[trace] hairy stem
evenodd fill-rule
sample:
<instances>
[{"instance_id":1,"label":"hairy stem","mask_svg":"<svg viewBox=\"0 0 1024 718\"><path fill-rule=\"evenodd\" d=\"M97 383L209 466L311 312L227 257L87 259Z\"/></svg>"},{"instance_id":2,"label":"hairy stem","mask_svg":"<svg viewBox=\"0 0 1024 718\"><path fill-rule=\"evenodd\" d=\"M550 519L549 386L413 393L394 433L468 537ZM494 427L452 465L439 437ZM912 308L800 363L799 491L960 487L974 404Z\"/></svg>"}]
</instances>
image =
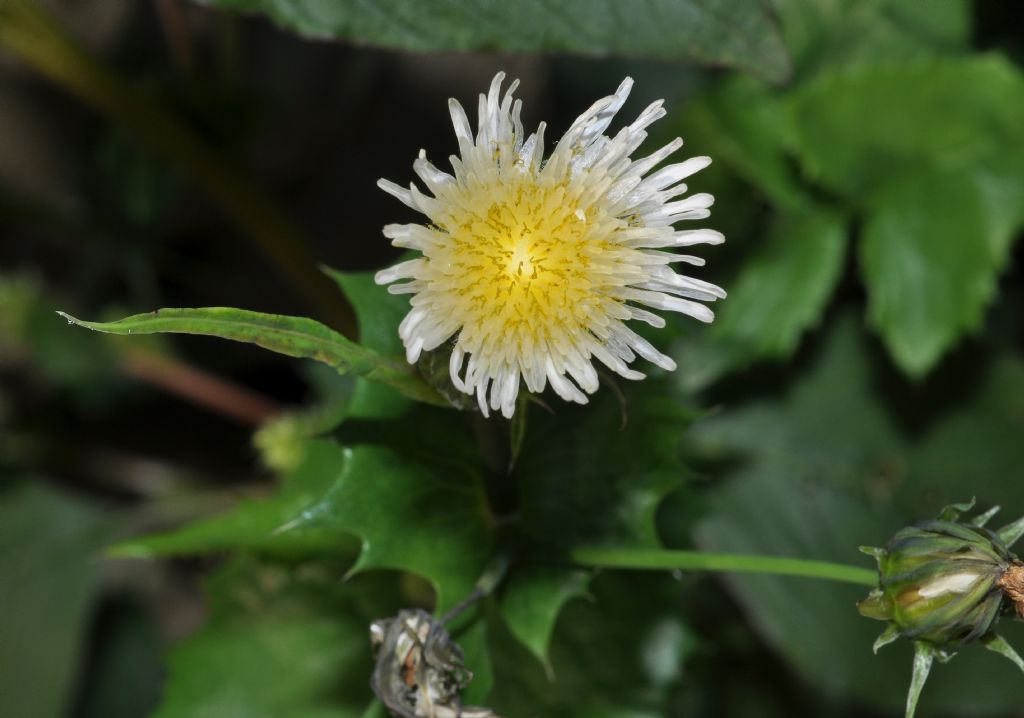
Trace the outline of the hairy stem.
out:
<instances>
[{"instance_id":1,"label":"hairy stem","mask_svg":"<svg viewBox=\"0 0 1024 718\"><path fill-rule=\"evenodd\" d=\"M572 560L580 566L642 570L683 570L740 573L753 573L812 578L850 583L867 586L876 586L878 581L877 570L816 560L783 557L709 553L699 551L585 548L573 550L570 555Z\"/></svg>"}]
</instances>

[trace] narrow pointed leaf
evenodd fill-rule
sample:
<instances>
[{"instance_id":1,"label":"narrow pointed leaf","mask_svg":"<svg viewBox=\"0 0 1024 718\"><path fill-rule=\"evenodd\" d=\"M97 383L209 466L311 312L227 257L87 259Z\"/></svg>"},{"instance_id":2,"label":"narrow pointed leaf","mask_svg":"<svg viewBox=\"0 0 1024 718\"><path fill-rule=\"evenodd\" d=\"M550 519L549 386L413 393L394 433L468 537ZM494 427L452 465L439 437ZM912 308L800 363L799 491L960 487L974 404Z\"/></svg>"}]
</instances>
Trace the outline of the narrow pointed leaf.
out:
<instances>
[{"instance_id":1,"label":"narrow pointed leaf","mask_svg":"<svg viewBox=\"0 0 1024 718\"><path fill-rule=\"evenodd\" d=\"M984 527L1000 510L1000 506L996 505L991 508L984 513L977 516L967 522L970 525L978 527Z\"/></svg>"},{"instance_id":2,"label":"narrow pointed leaf","mask_svg":"<svg viewBox=\"0 0 1024 718\"><path fill-rule=\"evenodd\" d=\"M1002 542L1008 547L1012 547L1024 534L1024 516L1019 519L1005 526L996 532Z\"/></svg>"},{"instance_id":3,"label":"narrow pointed leaf","mask_svg":"<svg viewBox=\"0 0 1024 718\"><path fill-rule=\"evenodd\" d=\"M868 546L861 546L857 549L862 553L874 557L879 562L885 557L886 551L884 548Z\"/></svg>"},{"instance_id":4,"label":"narrow pointed leaf","mask_svg":"<svg viewBox=\"0 0 1024 718\"><path fill-rule=\"evenodd\" d=\"M113 322L96 322L84 321L59 311L69 322L97 331L123 335L175 333L211 336L257 345L275 352L295 357L312 359L328 364L343 374L353 374L392 386L408 397L444 406L448 404L400 358L384 356L353 342L337 332L309 318L269 314L233 308L212 307L167 309L132 316Z\"/></svg>"},{"instance_id":5,"label":"narrow pointed leaf","mask_svg":"<svg viewBox=\"0 0 1024 718\"><path fill-rule=\"evenodd\" d=\"M961 514L973 510L976 500L973 496L969 502L954 503L946 506L939 512L938 519L942 521L956 521Z\"/></svg>"},{"instance_id":6,"label":"narrow pointed leaf","mask_svg":"<svg viewBox=\"0 0 1024 718\"><path fill-rule=\"evenodd\" d=\"M990 650L1005 657L1013 663L1024 672L1024 660L1010 644L1001 636L997 634L991 634L982 640L984 646Z\"/></svg>"},{"instance_id":7,"label":"narrow pointed leaf","mask_svg":"<svg viewBox=\"0 0 1024 718\"><path fill-rule=\"evenodd\" d=\"M895 623L891 623L876 640L873 646L873 652L877 654L881 648L897 640L901 634L899 627Z\"/></svg>"},{"instance_id":8,"label":"narrow pointed leaf","mask_svg":"<svg viewBox=\"0 0 1024 718\"><path fill-rule=\"evenodd\" d=\"M930 671L934 656L933 649L921 642L916 642L912 676L907 698L906 718L913 718L921 693Z\"/></svg>"},{"instance_id":9,"label":"narrow pointed leaf","mask_svg":"<svg viewBox=\"0 0 1024 718\"><path fill-rule=\"evenodd\" d=\"M411 401L385 385L357 377L341 425L333 430L337 441L307 438L298 467L285 474L280 489L265 500L241 502L233 511L164 535L131 540L118 550L135 555L199 553L238 548L285 558L327 553L359 556L353 573L372 568L402 569L423 577L438 590L439 610L444 610L470 593L488 558L491 544L490 522L481 488L477 453L466 415ZM397 326L402 308L367 275L347 275L343 287L356 308L368 353L390 353L398 344Z\"/></svg>"}]
</instances>

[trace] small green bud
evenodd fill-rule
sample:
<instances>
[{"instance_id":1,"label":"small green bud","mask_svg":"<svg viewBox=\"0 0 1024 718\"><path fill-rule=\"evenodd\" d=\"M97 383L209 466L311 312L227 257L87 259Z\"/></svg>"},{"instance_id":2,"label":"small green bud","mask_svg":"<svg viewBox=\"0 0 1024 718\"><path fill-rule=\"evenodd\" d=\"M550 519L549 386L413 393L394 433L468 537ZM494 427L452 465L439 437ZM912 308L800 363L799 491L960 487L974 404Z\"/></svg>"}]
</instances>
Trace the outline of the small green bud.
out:
<instances>
[{"instance_id":1,"label":"small green bud","mask_svg":"<svg viewBox=\"0 0 1024 718\"><path fill-rule=\"evenodd\" d=\"M866 617L891 621L898 627L900 636L926 641L939 648L953 650L986 634L998 616L1004 596L997 583L1015 560L991 530L933 519L902 529L894 535L878 558L880 581L879 588L857 606Z\"/></svg>"},{"instance_id":2,"label":"small green bud","mask_svg":"<svg viewBox=\"0 0 1024 718\"><path fill-rule=\"evenodd\" d=\"M914 640L916 649L913 678L907 705L907 718L913 717L918 697L934 658L948 661L963 645L979 640L988 648L1010 659L1024 670L1024 663L1008 644L993 632L1000 615L1011 613L1015 606L1018 616L1024 617L1024 565L1009 549L1024 533L1024 518L997 531L988 530L984 525L997 512L996 508L971 520L961 521L960 514L974 508L974 501L945 508L937 519L918 523L900 530L891 538L884 549L861 548L878 560L879 586L857 605L861 615L890 623L875 643L875 651L900 637Z\"/></svg>"}]
</instances>

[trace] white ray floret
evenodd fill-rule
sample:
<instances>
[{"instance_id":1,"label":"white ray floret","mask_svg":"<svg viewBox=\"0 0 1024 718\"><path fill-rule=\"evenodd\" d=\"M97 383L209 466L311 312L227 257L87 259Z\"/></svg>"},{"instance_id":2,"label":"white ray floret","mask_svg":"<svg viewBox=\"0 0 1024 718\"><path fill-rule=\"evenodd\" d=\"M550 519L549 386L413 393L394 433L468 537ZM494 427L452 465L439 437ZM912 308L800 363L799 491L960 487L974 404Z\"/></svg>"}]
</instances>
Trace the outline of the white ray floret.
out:
<instances>
[{"instance_id":1,"label":"white ray floret","mask_svg":"<svg viewBox=\"0 0 1024 718\"><path fill-rule=\"evenodd\" d=\"M676 273L670 266L678 261L701 267L701 258L664 251L668 248L723 243L723 235L711 229L675 230L676 222L707 218L714 198L708 194L686 196L684 180L710 163L710 157L694 157L647 174L683 144L679 138L645 158L632 160L630 156L647 137L646 128L665 114L661 100L648 106L635 121L610 137L604 134L628 96L633 83L628 77L611 96L599 100L580 116L544 160L544 124L526 138L520 118L521 102L512 98L518 81L501 93L504 72L497 74L478 104L478 128L475 136L463 107L454 99L448 103L461 154L451 157L452 175L433 166L422 149L413 167L429 194L381 179L378 186L430 220L426 225L387 225L383 232L395 246L419 251L421 256L380 271L375 280L394 294L411 294L411 308L399 329L410 362L454 339L450 361L451 380L458 390L477 397L481 412L498 411L511 418L521 383L531 392L542 392L549 385L563 399L584 404L599 385L594 359L627 379L641 379L644 375L628 367L638 356L669 371L676 364L625 324L633 319L661 328L665 319L643 307L686 314L707 323L714 315L703 303L726 297L720 287Z\"/></svg>"}]
</instances>

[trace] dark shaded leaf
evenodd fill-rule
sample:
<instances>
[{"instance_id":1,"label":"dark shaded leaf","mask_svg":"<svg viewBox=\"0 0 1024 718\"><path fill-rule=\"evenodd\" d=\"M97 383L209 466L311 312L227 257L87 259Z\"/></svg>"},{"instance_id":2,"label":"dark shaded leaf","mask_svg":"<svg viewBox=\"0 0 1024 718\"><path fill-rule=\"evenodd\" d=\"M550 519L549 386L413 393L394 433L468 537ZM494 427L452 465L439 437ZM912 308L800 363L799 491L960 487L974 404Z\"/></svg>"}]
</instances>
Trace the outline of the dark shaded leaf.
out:
<instances>
[{"instance_id":1,"label":"dark shaded leaf","mask_svg":"<svg viewBox=\"0 0 1024 718\"><path fill-rule=\"evenodd\" d=\"M690 143L701 148L717 162L723 162L738 175L755 186L763 195L782 208L797 209L811 201L806 191L800 184L789 159L785 154L786 148L794 142L792 119L783 98L770 87L751 78L738 76L724 79L700 95L685 111L680 122L683 134Z\"/></svg>"},{"instance_id":2,"label":"dark shaded leaf","mask_svg":"<svg viewBox=\"0 0 1024 718\"><path fill-rule=\"evenodd\" d=\"M590 572L585 570L538 566L528 566L514 572L506 581L500 601L501 611L511 633L551 672L548 651L556 621L565 604L574 598L586 595L591 576Z\"/></svg>"},{"instance_id":3,"label":"dark shaded leaf","mask_svg":"<svg viewBox=\"0 0 1024 718\"><path fill-rule=\"evenodd\" d=\"M669 700L673 689L685 680L684 665L696 647L696 639L683 619L682 596L687 587L665 573L629 574L611 572L597 576L591 585L593 600L569 602L558 621L550 645L550 670L548 674L496 616L492 617L491 648L498 679L490 703L501 715L567 717L670 715Z\"/></svg>"},{"instance_id":4,"label":"dark shaded leaf","mask_svg":"<svg viewBox=\"0 0 1024 718\"><path fill-rule=\"evenodd\" d=\"M724 303L711 330L712 338L728 346L736 354L745 359L762 357L783 358L792 354L798 346L802 333L817 324L840 277L845 258L846 230L844 218L825 209L795 210L778 218L763 247L745 265L731 289L728 301Z\"/></svg>"},{"instance_id":5,"label":"dark shaded leaf","mask_svg":"<svg viewBox=\"0 0 1024 718\"><path fill-rule=\"evenodd\" d=\"M371 699L369 678L372 667L368 635L369 621L395 613L393 580L379 575L343 582L337 568L312 564L293 568L238 559L216 574L208 583L212 612L202 630L176 646L169 657L169 682L157 718L275 718L286 715L297 718L357 718Z\"/></svg>"},{"instance_id":6,"label":"dark shaded leaf","mask_svg":"<svg viewBox=\"0 0 1024 718\"><path fill-rule=\"evenodd\" d=\"M81 707L75 715L83 718L137 718L151 714L158 706L164 677L163 660L165 646L153 616L142 607L129 600L121 599L106 603L97 618L94 633L98 646L92 648L88 669L82 680L82 694L78 702Z\"/></svg>"},{"instance_id":7,"label":"dark shaded leaf","mask_svg":"<svg viewBox=\"0 0 1024 718\"><path fill-rule=\"evenodd\" d=\"M625 6L615 0L563 0L557 4L544 0L524 0L515 4L493 0L361 0L339 0L330 4L311 0L203 0L208 4L224 9L267 14L275 23L309 37L338 39L420 52L477 50L507 52L561 52L591 55L619 55L665 59L691 59L699 62L737 67L774 81L783 81L789 73L789 62L766 4L731 0L637 0Z\"/></svg>"},{"instance_id":8,"label":"dark shaded leaf","mask_svg":"<svg viewBox=\"0 0 1024 718\"><path fill-rule=\"evenodd\" d=\"M99 584L100 572L98 553L112 531L105 514L35 481L0 490L0 663L0 715L54 718L67 714L84 634Z\"/></svg>"},{"instance_id":9,"label":"dark shaded leaf","mask_svg":"<svg viewBox=\"0 0 1024 718\"><path fill-rule=\"evenodd\" d=\"M529 429L511 478L519 485L522 528L527 538L536 544L560 552L579 545L617 545L635 547L658 547L659 543L654 520L657 508L667 494L678 487L686 474L679 448L680 437L692 417L661 376L628 383L612 379L592 397L586 407L556 403L551 413L535 407L531 412Z\"/></svg>"},{"instance_id":10,"label":"dark shaded leaf","mask_svg":"<svg viewBox=\"0 0 1024 718\"><path fill-rule=\"evenodd\" d=\"M834 330L812 370L779 400L755 402L696 425L690 433L707 454L727 460L726 483L715 494L709 517L697 528L698 543L704 550L806 557L870 566L871 560L856 553L857 545L882 545L900 527L936 513L939 507L958 497L977 495L981 505L1014 500L1021 488L1012 478L1022 459L1019 443L1004 438L1018 434L1024 377L1018 362L1002 362L992 377L969 390L964 410L951 409L915 437L903 431L891 408L876 397L875 379L853 321L842 321ZM871 647L882 625L859 617L852 604L867 593L854 586L763 576L726 576L726 582L761 635L810 683L829 696L898 710L905 700L912 656L909 642L897 642L873 656ZM923 711L993 716L1017 705L1019 680L1012 665L970 646L923 691ZM975 462L982 441L980 452L991 452L984 462ZM889 391L894 404L908 398ZM953 456L965 457L944 467Z\"/></svg>"},{"instance_id":11,"label":"dark shaded leaf","mask_svg":"<svg viewBox=\"0 0 1024 718\"><path fill-rule=\"evenodd\" d=\"M314 441L305 446L304 457L296 469L285 475L280 488L273 496L265 499L244 501L230 511L212 518L195 522L169 533L141 537L122 542L112 549L117 555L143 557L196 554L243 549L267 552L282 556L329 554L352 557L359 548L352 539L352 532L341 528L323 526L283 529L316 504L341 477L344 470L343 458L335 445L326 441Z\"/></svg>"}]
</instances>

